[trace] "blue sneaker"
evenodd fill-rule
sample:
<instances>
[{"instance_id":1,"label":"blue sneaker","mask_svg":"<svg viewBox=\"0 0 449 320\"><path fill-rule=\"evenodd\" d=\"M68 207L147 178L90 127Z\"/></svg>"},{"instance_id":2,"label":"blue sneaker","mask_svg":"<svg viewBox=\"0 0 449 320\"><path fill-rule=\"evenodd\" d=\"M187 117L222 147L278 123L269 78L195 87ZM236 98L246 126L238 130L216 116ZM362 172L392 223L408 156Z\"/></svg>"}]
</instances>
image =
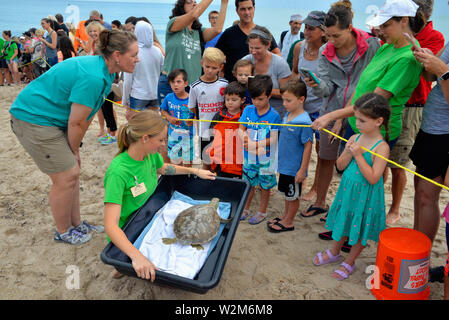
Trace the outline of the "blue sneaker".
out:
<instances>
[{"instance_id":1,"label":"blue sneaker","mask_svg":"<svg viewBox=\"0 0 449 320\"><path fill-rule=\"evenodd\" d=\"M117 138L112 136L108 135L109 136L105 139L101 141L102 146L103 145L107 145L112 144L117 142Z\"/></svg>"},{"instance_id":2,"label":"blue sneaker","mask_svg":"<svg viewBox=\"0 0 449 320\"><path fill-rule=\"evenodd\" d=\"M97 226L88 224L85 220L78 226L74 228L76 229L76 230L83 233L87 234L93 231L100 233L104 233L105 231L104 227L102 226Z\"/></svg>"},{"instance_id":3,"label":"blue sneaker","mask_svg":"<svg viewBox=\"0 0 449 320\"><path fill-rule=\"evenodd\" d=\"M107 132L106 134L98 138L98 141L101 142L102 142L108 139L109 135Z\"/></svg>"},{"instance_id":4,"label":"blue sneaker","mask_svg":"<svg viewBox=\"0 0 449 320\"><path fill-rule=\"evenodd\" d=\"M60 234L55 230L54 240L57 242L61 242L74 245L79 245L83 244L87 242L92 238L91 234L87 234L79 231L75 228L74 227L70 227L65 233Z\"/></svg>"}]
</instances>

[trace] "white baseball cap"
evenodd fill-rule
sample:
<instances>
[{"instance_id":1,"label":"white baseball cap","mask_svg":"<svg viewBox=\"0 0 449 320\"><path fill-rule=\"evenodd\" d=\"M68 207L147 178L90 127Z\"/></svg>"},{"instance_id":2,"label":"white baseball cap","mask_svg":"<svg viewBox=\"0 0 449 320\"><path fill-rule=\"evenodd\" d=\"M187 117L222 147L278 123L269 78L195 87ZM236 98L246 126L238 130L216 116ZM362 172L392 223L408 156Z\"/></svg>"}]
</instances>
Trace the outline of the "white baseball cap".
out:
<instances>
[{"instance_id":1,"label":"white baseball cap","mask_svg":"<svg viewBox=\"0 0 449 320\"><path fill-rule=\"evenodd\" d=\"M302 22L303 18L302 20L302 15L300 14L293 14L295 15L291 15L290 22L294 21L298 21Z\"/></svg>"},{"instance_id":2,"label":"white baseball cap","mask_svg":"<svg viewBox=\"0 0 449 320\"><path fill-rule=\"evenodd\" d=\"M389 20L394 17L415 17L419 7L414 1L410 0L387 0L376 15L371 19L366 22L368 26L377 27L383 24Z\"/></svg>"}]
</instances>

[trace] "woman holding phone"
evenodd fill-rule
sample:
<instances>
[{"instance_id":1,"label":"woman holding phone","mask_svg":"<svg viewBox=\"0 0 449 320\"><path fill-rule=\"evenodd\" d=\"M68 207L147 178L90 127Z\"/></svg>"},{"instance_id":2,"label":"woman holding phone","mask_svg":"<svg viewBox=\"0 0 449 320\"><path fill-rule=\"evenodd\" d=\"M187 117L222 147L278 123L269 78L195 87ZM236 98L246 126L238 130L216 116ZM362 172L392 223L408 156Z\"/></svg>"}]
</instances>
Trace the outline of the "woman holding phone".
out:
<instances>
[{"instance_id":1,"label":"woman holding phone","mask_svg":"<svg viewBox=\"0 0 449 320\"><path fill-rule=\"evenodd\" d=\"M348 118L349 124L344 137L349 137L358 131L354 115L353 102L366 93L373 92L381 95L389 100L391 111L389 123L389 136L385 138L389 140L390 150L394 147L402 131L402 117L404 106L419 83L422 69L422 65L414 58L412 47L405 33L411 36L421 30L426 22L424 14L417 4L410 0L393 0L386 3L375 17L368 22L369 26L379 27L386 42L377 52L363 72L353 95L344 108L325 114L312 124L312 129L319 130L325 128L333 121Z\"/></svg>"},{"instance_id":2,"label":"woman holding phone","mask_svg":"<svg viewBox=\"0 0 449 320\"><path fill-rule=\"evenodd\" d=\"M306 84L311 88L315 96L324 98L323 106L320 112L320 116L324 116L336 110L342 109L353 94L362 73L380 47L379 39L371 37L366 33L353 27L352 23L353 15L350 1L340 1L333 4L324 21L329 42L320 51L318 63L318 71L315 75L319 78L319 84L310 78L305 78ZM326 197L333 175L335 162L338 157L339 145L338 140L332 140L333 137L325 132L320 132L320 140L317 176L318 185L314 185L308 193L304 195L303 200L312 200L316 197L315 201L301 216L308 217L327 212ZM327 129L338 134L342 134L343 128L343 120L330 121L326 126Z\"/></svg>"}]
</instances>

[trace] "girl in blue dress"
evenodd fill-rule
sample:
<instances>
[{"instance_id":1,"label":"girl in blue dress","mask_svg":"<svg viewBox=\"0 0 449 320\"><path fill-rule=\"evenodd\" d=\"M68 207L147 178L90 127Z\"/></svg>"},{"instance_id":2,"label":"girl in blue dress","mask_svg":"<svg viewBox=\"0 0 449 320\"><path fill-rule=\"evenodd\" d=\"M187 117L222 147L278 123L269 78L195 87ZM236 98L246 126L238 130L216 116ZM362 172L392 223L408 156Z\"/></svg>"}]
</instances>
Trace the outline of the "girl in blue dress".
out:
<instances>
[{"instance_id":1,"label":"girl in blue dress","mask_svg":"<svg viewBox=\"0 0 449 320\"><path fill-rule=\"evenodd\" d=\"M314 265L319 266L340 261L340 250L347 239L352 247L350 253L337 270L333 272L332 277L341 280L345 279L355 270L355 261L367 244L367 240L378 241L380 232L385 229L385 203L384 196L383 175L387 162L383 159L361 149L363 147L388 159L390 151L389 145L384 140L383 135L388 141L388 123L390 115L390 107L388 101L383 97L374 93L369 93L357 100L354 107L357 127L361 133L352 136L347 143L344 151L338 159L336 163L338 170L344 170L340 185L332 205L330 209L325 227L332 231L333 243L332 247L324 252L320 252L313 260Z\"/></svg>"}]
</instances>

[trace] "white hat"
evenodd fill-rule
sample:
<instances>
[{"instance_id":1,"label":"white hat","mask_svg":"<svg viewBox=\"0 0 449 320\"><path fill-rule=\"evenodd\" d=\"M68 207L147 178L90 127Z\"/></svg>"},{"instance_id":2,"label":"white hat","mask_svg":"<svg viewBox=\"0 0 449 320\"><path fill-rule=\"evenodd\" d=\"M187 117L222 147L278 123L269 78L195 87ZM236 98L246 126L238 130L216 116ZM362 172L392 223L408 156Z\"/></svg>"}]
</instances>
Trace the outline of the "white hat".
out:
<instances>
[{"instance_id":1,"label":"white hat","mask_svg":"<svg viewBox=\"0 0 449 320\"><path fill-rule=\"evenodd\" d=\"M295 14L291 16L290 21L290 22L293 21L301 21L302 23L302 15L298 14Z\"/></svg>"},{"instance_id":2,"label":"white hat","mask_svg":"<svg viewBox=\"0 0 449 320\"><path fill-rule=\"evenodd\" d=\"M379 11L373 18L366 22L369 26L373 27L377 27L383 24L393 17L415 17L417 11L419 7L416 3L411 0L387 0Z\"/></svg>"}]
</instances>

